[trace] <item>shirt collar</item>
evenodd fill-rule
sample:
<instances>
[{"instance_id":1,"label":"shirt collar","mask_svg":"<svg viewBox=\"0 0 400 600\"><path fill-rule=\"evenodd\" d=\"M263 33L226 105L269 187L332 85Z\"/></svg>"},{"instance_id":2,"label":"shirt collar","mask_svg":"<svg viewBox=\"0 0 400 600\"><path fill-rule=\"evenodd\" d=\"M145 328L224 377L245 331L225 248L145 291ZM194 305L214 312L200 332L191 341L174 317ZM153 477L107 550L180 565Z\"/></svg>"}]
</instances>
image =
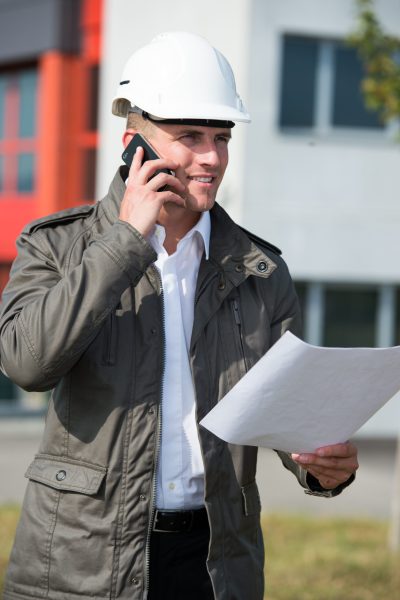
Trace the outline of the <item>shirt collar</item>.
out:
<instances>
[{"instance_id":1,"label":"shirt collar","mask_svg":"<svg viewBox=\"0 0 400 600\"><path fill-rule=\"evenodd\" d=\"M188 231L179 243L196 235L200 236L203 242L206 260L208 260L209 256L209 252L211 229L211 220L209 211L202 212L200 219L193 228ZM162 246L165 239L165 229L161 224L156 224L154 228L148 237L149 241L156 240Z\"/></svg>"},{"instance_id":2,"label":"shirt collar","mask_svg":"<svg viewBox=\"0 0 400 600\"><path fill-rule=\"evenodd\" d=\"M201 215L200 219L192 229L188 232L187 236L194 235L195 231L200 235L202 239L204 244L205 256L208 261L209 255L210 238L211 230L211 222L210 215L209 211L204 211Z\"/></svg>"}]
</instances>

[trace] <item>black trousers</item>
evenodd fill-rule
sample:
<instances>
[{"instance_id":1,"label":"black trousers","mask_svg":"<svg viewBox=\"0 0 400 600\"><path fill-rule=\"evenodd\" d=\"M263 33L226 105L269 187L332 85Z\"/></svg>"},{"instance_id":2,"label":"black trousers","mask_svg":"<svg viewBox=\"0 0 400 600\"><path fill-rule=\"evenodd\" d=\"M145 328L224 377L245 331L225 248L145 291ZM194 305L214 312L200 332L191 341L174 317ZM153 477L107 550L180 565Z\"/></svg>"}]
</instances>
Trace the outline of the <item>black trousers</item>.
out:
<instances>
[{"instance_id":1,"label":"black trousers","mask_svg":"<svg viewBox=\"0 0 400 600\"><path fill-rule=\"evenodd\" d=\"M148 600L214 600L214 595L210 578L206 566L206 560L209 542L209 529L175 533L152 532L150 548L150 580Z\"/></svg>"}]
</instances>

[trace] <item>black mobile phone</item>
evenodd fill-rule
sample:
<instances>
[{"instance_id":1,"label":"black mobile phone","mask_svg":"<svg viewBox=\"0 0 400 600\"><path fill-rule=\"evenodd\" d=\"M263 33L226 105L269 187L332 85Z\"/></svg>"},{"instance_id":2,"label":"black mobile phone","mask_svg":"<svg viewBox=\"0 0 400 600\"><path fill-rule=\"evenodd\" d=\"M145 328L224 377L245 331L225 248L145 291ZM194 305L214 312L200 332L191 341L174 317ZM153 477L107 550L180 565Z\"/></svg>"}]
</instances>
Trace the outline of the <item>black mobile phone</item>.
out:
<instances>
[{"instance_id":1,"label":"black mobile phone","mask_svg":"<svg viewBox=\"0 0 400 600\"><path fill-rule=\"evenodd\" d=\"M140 134L135 134L131 141L127 146L122 154L122 158L129 168L130 167L136 150L139 146L143 147L144 151L143 162L160 158L152 147L146 139ZM156 175L161 172L174 175L176 174L172 171L165 168L156 171L152 178Z\"/></svg>"}]
</instances>

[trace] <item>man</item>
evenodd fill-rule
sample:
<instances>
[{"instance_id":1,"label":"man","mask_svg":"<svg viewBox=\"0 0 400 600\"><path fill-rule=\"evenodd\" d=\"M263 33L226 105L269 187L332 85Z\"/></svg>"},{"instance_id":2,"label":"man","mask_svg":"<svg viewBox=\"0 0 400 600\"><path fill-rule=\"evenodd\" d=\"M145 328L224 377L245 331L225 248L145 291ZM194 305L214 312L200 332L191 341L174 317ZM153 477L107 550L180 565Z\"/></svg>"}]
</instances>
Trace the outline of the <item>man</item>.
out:
<instances>
[{"instance_id":1,"label":"man","mask_svg":"<svg viewBox=\"0 0 400 600\"><path fill-rule=\"evenodd\" d=\"M162 158L143 163L143 148L137 149L130 169L120 168L106 197L96 205L67 210L29 225L18 240L19 250L4 297L0 324L2 369L26 390L53 390L42 444L27 473L29 482L6 581L5 599L72 598L261 600L263 596L263 546L260 527L260 503L255 481L257 448L227 445L197 423L287 329L298 332L299 309L291 278L276 248L237 227L214 199L228 163L228 146L234 121L249 122L249 117L235 89L234 77L225 57L196 35L175 32L161 35L133 55L126 66L113 107L114 114L129 118L123 140L125 147L139 131ZM329 446L311 455L279 455L309 493L334 496L352 481L357 466L356 449L349 443Z\"/></svg>"}]
</instances>

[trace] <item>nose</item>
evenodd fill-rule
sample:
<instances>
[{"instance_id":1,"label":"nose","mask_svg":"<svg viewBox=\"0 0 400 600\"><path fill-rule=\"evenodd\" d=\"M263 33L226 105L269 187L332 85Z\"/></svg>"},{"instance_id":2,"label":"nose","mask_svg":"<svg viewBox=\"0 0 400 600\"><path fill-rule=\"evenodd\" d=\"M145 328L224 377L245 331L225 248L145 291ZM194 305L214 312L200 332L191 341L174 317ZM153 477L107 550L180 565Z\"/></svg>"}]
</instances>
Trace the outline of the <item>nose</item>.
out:
<instances>
[{"instance_id":1,"label":"nose","mask_svg":"<svg viewBox=\"0 0 400 600\"><path fill-rule=\"evenodd\" d=\"M214 142L207 142L202 149L201 154L201 163L208 166L217 167L220 165L221 161L217 146Z\"/></svg>"}]
</instances>

